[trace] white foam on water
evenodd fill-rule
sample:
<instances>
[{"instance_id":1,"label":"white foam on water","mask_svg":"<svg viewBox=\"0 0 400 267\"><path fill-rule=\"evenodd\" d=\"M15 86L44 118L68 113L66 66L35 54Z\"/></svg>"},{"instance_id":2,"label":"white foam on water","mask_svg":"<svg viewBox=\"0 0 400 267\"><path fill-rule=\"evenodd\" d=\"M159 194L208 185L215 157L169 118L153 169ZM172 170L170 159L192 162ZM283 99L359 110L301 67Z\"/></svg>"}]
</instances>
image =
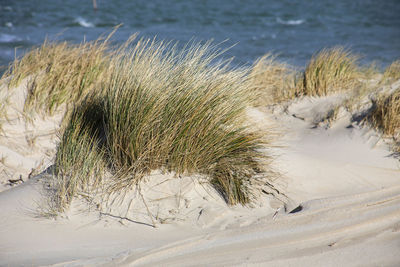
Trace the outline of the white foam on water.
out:
<instances>
[{"instance_id":1,"label":"white foam on water","mask_svg":"<svg viewBox=\"0 0 400 267\"><path fill-rule=\"evenodd\" d=\"M13 35L2 33L0 33L0 43L6 43L10 42L21 41L21 38L18 37Z\"/></svg>"},{"instance_id":2,"label":"white foam on water","mask_svg":"<svg viewBox=\"0 0 400 267\"><path fill-rule=\"evenodd\" d=\"M81 17L79 17L75 19L75 22L79 24L80 26L88 28L94 27L94 24Z\"/></svg>"},{"instance_id":3,"label":"white foam on water","mask_svg":"<svg viewBox=\"0 0 400 267\"><path fill-rule=\"evenodd\" d=\"M282 20L282 19L278 17L276 20L278 23L285 25L300 25L304 23L306 21L302 19L294 20Z\"/></svg>"}]
</instances>

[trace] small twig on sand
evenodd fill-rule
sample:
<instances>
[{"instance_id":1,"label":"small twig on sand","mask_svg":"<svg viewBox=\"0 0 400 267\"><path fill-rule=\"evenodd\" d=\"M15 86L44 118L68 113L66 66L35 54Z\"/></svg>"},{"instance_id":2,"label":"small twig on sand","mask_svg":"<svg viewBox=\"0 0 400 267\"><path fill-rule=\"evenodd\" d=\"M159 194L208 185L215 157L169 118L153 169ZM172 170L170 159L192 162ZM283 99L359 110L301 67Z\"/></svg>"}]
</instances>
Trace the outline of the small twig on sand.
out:
<instances>
[{"instance_id":1,"label":"small twig on sand","mask_svg":"<svg viewBox=\"0 0 400 267\"><path fill-rule=\"evenodd\" d=\"M150 211L146 202L141 192L141 189L140 186L138 191L140 195L147 210L148 214L148 215L150 218L152 222L154 228L156 228L156 225L154 221L153 216Z\"/></svg>"},{"instance_id":2,"label":"small twig on sand","mask_svg":"<svg viewBox=\"0 0 400 267\"><path fill-rule=\"evenodd\" d=\"M199 214L197 220L198 221L199 220L201 215L202 215L204 209L201 209L199 212Z\"/></svg>"},{"instance_id":3,"label":"small twig on sand","mask_svg":"<svg viewBox=\"0 0 400 267\"><path fill-rule=\"evenodd\" d=\"M276 217L277 217L278 213L281 209L281 207L279 207L275 212L272 218L274 221Z\"/></svg>"},{"instance_id":4,"label":"small twig on sand","mask_svg":"<svg viewBox=\"0 0 400 267\"><path fill-rule=\"evenodd\" d=\"M125 217L127 217L130 209L133 202L133 199L131 199L127 209Z\"/></svg>"},{"instance_id":5,"label":"small twig on sand","mask_svg":"<svg viewBox=\"0 0 400 267\"><path fill-rule=\"evenodd\" d=\"M115 215L108 213L106 213L100 212L100 215L103 216L108 216L114 218L120 219L121 220L125 220L133 223L149 226L155 228L155 226L147 223L136 221L126 217L123 217Z\"/></svg>"}]
</instances>

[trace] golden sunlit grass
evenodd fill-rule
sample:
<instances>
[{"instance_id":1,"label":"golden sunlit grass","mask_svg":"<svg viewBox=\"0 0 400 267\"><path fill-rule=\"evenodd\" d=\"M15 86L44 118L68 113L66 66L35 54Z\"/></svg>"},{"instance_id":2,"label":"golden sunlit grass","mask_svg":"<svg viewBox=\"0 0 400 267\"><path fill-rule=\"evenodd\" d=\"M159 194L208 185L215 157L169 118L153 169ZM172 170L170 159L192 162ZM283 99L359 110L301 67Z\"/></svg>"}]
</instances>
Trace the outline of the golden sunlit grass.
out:
<instances>
[{"instance_id":1,"label":"golden sunlit grass","mask_svg":"<svg viewBox=\"0 0 400 267\"><path fill-rule=\"evenodd\" d=\"M374 102L374 107L373 111L371 115L371 120L374 126L379 129L387 136L394 137L395 140L400 141L400 90L399 88L389 93L383 93L379 94Z\"/></svg>"},{"instance_id":2,"label":"golden sunlit grass","mask_svg":"<svg viewBox=\"0 0 400 267\"><path fill-rule=\"evenodd\" d=\"M304 71L296 73L285 64L277 61L273 55L267 54L258 60L253 66L250 78L257 93L256 106L275 104L302 96L324 96L335 93L344 92L345 96L342 103L338 104L332 111L329 120L334 121L342 108L350 112L361 110L370 100L370 96L375 95L380 86L393 83L400 79L400 60L395 61L384 71L383 75L379 73L378 68L373 64L361 67L357 64L359 58L341 46L328 49L324 49L311 58ZM399 142L400 116L400 93L398 89L390 93L379 93L373 102L372 113L368 116L374 127L383 131L386 136L390 136Z\"/></svg>"},{"instance_id":3,"label":"golden sunlit grass","mask_svg":"<svg viewBox=\"0 0 400 267\"><path fill-rule=\"evenodd\" d=\"M286 100L295 98L296 94L294 89L295 77L296 72L289 66L276 60L276 56L268 53L254 63L250 76L251 81L253 84L257 93L257 97L255 103L256 106L273 104L281 102Z\"/></svg>"},{"instance_id":4,"label":"golden sunlit grass","mask_svg":"<svg viewBox=\"0 0 400 267\"><path fill-rule=\"evenodd\" d=\"M26 78L28 91L24 109L26 115L40 111L50 115L62 105L70 106L76 104L88 94L97 85L100 76L108 66L110 57L109 52L108 41L113 32L106 38L101 38L92 42L86 42L76 45L70 44L66 42L51 42L46 40L43 45L30 51L21 58L15 59L3 76L3 80L9 77L8 85L9 89L15 87Z\"/></svg>"},{"instance_id":5,"label":"golden sunlit grass","mask_svg":"<svg viewBox=\"0 0 400 267\"><path fill-rule=\"evenodd\" d=\"M394 82L400 79L400 60L396 60L389 66L384 71L382 80L384 83L393 82Z\"/></svg>"},{"instance_id":6,"label":"golden sunlit grass","mask_svg":"<svg viewBox=\"0 0 400 267\"><path fill-rule=\"evenodd\" d=\"M7 109L9 102L9 96L8 91L5 87L5 85L1 83L1 79L0 81L0 132L2 131L2 127L3 123L7 120Z\"/></svg>"},{"instance_id":7,"label":"golden sunlit grass","mask_svg":"<svg viewBox=\"0 0 400 267\"><path fill-rule=\"evenodd\" d=\"M357 57L341 47L336 47L328 49L324 49L312 57L305 70L301 78L297 84L297 95L322 96L341 91L353 89L358 86L359 69L357 65Z\"/></svg>"},{"instance_id":8,"label":"golden sunlit grass","mask_svg":"<svg viewBox=\"0 0 400 267\"><path fill-rule=\"evenodd\" d=\"M275 56L271 54L267 54L258 60L253 66L250 78L258 95L255 105L275 104L302 96L323 96L341 91L346 91L362 87L360 79L372 75L374 68L368 68L363 71L357 66L358 57L341 47L336 47L328 49L324 49L313 56L307 65L304 71L298 72L286 64L277 61Z\"/></svg>"}]
</instances>

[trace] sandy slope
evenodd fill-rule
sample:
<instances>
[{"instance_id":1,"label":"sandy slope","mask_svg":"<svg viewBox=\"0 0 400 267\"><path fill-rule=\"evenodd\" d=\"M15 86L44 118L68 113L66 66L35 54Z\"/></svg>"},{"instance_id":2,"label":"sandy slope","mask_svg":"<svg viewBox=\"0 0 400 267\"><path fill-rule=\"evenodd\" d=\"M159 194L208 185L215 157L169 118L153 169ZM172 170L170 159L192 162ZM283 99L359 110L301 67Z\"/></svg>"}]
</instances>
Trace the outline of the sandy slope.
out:
<instances>
[{"instance_id":1,"label":"sandy slope","mask_svg":"<svg viewBox=\"0 0 400 267\"><path fill-rule=\"evenodd\" d=\"M400 178L399 161L391 156L387 145L380 140L375 132L351 123L349 114L342 112L336 122L329 128L325 127L324 115L341 96L314 99L307 98L293 102L285 110L249 109L249 117L261 128L273 125L282 132L279 141L282 146L273 149L276 156L274 167L283 174L272 183L281 194L274 193L278 200L269 195L260 199L255 208L227 207L215 192L190 177L175 178L171 175L153 173L152 184L143 184L143 190L151 214L159 213L165 223L156 222L156 229L143 207L126 206L120 210L110 210L113 216L93 210L89 211L77 200L70 211L56 221L38 216L38 207L43 201L43 181L47 173L27 179L32 168L42 171L50 165L57 141L56 134L59 117L40 119L32 126L28 126L20 116L22 95L15 96L14 119L5 123L6 134L0 137L0 150L2 157L0 180L2 184L0 195L0 266L36 265L72 266L167 265L177 266L198 265L254 265L287 266L400 266ZM9 179L17 177L21 174L25 183L12 187L7 185ZM159 193L164 197L160 203L154 201ZM34 145L26 135L36 140ZM288 213L298 206L297 212Z\"/></svg>"},{"instance_id":2,"label":"sandy slope","mask_svg":"<svg viewBox=\"0 0 400 267\"><path fill-rule=\"evenodd\" d=\"M272 266L302 265L307 266L319 264L325 266L362 265L378 266L397 265L400 261L400 256L396 252L400 245L400 187L396 187L378 191L345 197L333 198L306 202L302 205L303 209L299 214L280 215L274 221L267 217L249 226L202 235L195 239L184 240L176 243L140 253L132 253L127 257L113 261L112 263L121 264L176 265L174 266L219 264L223 265L256 264L270 262Z\"/></svg>"}]
</instances>

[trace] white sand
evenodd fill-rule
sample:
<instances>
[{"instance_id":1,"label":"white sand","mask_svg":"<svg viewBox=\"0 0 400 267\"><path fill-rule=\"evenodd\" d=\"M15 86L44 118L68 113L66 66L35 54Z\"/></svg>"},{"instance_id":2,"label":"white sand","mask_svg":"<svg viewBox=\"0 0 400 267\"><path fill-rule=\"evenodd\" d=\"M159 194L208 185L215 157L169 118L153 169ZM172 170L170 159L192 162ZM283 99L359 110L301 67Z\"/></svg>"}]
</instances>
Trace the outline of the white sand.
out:
<instances>
[{"instance_id":1,"label":"white sand","mask_svg":"<svg viewBox=\"0 0 400 267\"><path fill-rule=\"evenodd\" d=\"M34 265L75 266L93 266L166 265L170 266L215 265L322 266L400 266L400 178L399 161L392 156L387 144L380 140L378 133L350 122L350 115L343 111L329 129L323 119L343 96L334 96L323 98L307 98L291 103L286 110L277 107L274 113L269 109L248 109L249 116L260 128L273 126L281 131L279 142L282 146L272 149L276 157L273 165L283 175L271 182L281 194L263 196L252 209L243 207L227 207L215 191L201 182L201 177L175 177L171 174L152 173L147 182L142 183L140 191L128 192L128 196L118 204L104 201L102 213L88 207L82 200L76 200L68 212L56 220L41 217L38 211L44 200L42 183L47 173L27 179L33 168L33 174L42 172L51 165L58 139L56 134L61 116L36 120L32 125L26 123L21 114L25 89L21 85L11 96L8 122L3 123L4 132L0 138L0 266ZM10 186L9 179L17 179L21 176L25 182ZM300 205L302 209L295 213L288 213ZM129 196L135 199L131 204Z\"/></svg>"}]
</instances>

